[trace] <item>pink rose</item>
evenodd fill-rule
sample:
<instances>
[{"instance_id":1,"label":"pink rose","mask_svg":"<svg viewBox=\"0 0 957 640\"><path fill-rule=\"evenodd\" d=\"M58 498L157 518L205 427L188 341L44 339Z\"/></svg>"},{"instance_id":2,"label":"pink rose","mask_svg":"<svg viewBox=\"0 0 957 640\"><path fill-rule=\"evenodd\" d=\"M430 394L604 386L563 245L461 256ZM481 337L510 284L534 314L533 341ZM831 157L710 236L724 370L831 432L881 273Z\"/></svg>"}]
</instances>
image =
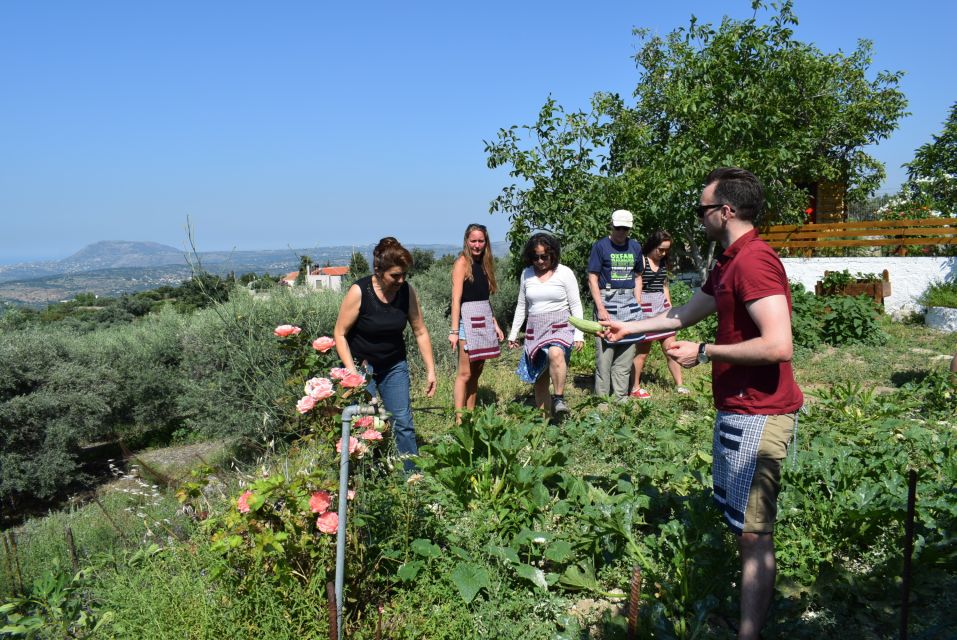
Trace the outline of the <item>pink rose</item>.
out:
<instances>
[{"instance_id":1,"label":"pink rose","mask_svg":"<svg viewBox=\"0 0 957 640\"><path fill-rule=\"evenodd\" d=\"M330 378L334 380L341 380L349 374L349 370L345 368L337 367L330 370Z\"/></svg>"},{"instance_id":2,"label":"pink rose","mask_svg":"<svg viewBox=\"0 0 957 640\"><path fill-rule=\"evenodd\" d=\"M274 330L274 334L282 339L291 335L296 335L301 332L301 328L293 325L286 325L277 326Z\"/></svg>"},{"instance_id":3,"label":"pink rose","mask_svg":"<svg viewBox=\"0 0 957 640\"><path fill-rule=\"evenodd\" d=\"M314 397L310 395L306 395L298 401L296 407L300 414L304 414L308 412L314 408L317 401Z\"/></svg>"},{"instance_id":4,"label":"pink rose","mask_svg":"<svg viewBox=\"0 0 957 640\"><path fill-rule=\"evenodd\" d=\"M384 439L382 435L379 431L371 428L362 433L360 437L364 440L371 441L376 441Z\"/></svg>"},{"instance_id":5,"label":"pink rose","mask_svg":"<svg viewBox=\"0 0 957 640\"><path fill-rule=\"evenodd\" d=\"M327 512L332 502L329 492L323 491L317 491L312 494L309 501L309 505L312 512L321 514Z\"/></svg>"},{"instance_id":6,"label":"pink rose","mask_svg":"<svg viewBox=\"0 0 957 640\"><path fill-rule=\"evenodd\" d=\"M252 491L247 490L240 496L237 502L237 506L238 510L242 513L248 513L251 508L248 501L253 495Z\"/></svg>"},{"instance_id":7,"label":"pink rose","mask_svg":"<svg viewBox=\"0 0 957 640\"><path fill-rule=\"evenodd\" d=\"M319 516L316 521L316 525L321 533L332 534L337 533L339 520L336 512L328 511Z\"/></svg>"},{"instance_id":8,"label":"pink rose","mask_svg":"<svg viewBox=\"0 0 957 640\"><path fill-rule=\"evenodd\" d=\"M314 378L308 380L305 385L305 393L317 401L331 397L334 393L334 389L333 382L327 378Z\"/></svg>"},{"instance_id":9,"label":"pink rose","mask_svg":"<svg viewBox=\"0 0 957 640\"><path fill-rule=\"evenodd\" d=\"M312 347L316 350L322 353L329 351L335 344L335 339L325 336L315 339L312 343Z\"/></svg>"},{"instance_id":10,"label":"pink rose","mask_svg":"<svg viewBox=\"0 0 957 640\"><path fill-rule=\"evenodd\" d=\"M355 497L355 491L353 490L348 490L347 493L347 500L353 500Z\"/></svg>"},{"instance_id":11,"label":"pink rose","mask_svg":"<svg viewBox=\"0 0 957 640\"><path fill-rule=\"evenodd\" d=\"M355 388L365 384L366 381L365 376L357 373L349 373L341 379L340 383L343 387L350 388Z\"/></svg>"},{"instance_id":12,"label":"pink rose","mask_svg":"<svg viewBox=\"0 0 957 640\"><path fill-rule=\"evenodd\" d=\"M350 455L355 453L359 448L360 443L358 439L354 436L350 436L348 447L348 451ZM341 454L342 450L342 439L340 438L336 445L336 451Z\"/></svg>"},{"instance_id":13,"label":"pink rose","mask_svg":"<svg viewBox=\"0 0 957 640\"><path fill-rule=\"evenodd\" d=\"M356 419L354 426L357 428L368 428L373 426L374 422L374 417L370 415L362 416Z\"/></svg>"}]
</instances>

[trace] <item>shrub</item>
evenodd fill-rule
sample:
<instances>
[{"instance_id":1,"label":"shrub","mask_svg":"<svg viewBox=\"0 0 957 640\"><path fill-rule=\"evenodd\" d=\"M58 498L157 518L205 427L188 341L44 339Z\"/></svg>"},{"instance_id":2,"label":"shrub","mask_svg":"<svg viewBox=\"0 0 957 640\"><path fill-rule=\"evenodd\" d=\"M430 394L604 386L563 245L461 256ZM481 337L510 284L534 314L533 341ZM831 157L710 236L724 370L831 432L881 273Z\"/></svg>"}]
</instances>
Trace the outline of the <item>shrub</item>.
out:
<instances>
[{"instance_id":1,"label":"shrub","mask_svg":"<svg viewBox=\"0 0 957 640\"><path fill-rule=\"evenodd\" d=\"M189 382L178 400L178 408L190 429L207 436L235 436L259 439L277 433L284 425L286 408L275 401L287 394L287 373L281 365L282 351L272 332L280 324L291 323L301 327L306 334L316 336L331 334L337 316L341 294L322 290L303 293L285 288L276 288L265 298L254 298L249 292L235 292L229 301L193 315L181 338L183 355L182 374Z\"/></svg>"},{"instance_id":2,"label":"shrub","mask_svg":"<svg viewBox=\"0 0 957 640\"><path fill-rule=\"evenodd\" d=\"M931 283L921 296L919 300L922 305L928 307L940 307L957 308L957 281L939 282Z\"/></svg>"},{"instance_id":3,"label":"shrub","mask_svg":"<svg viewBox=\"0 0 957 640\"><path fill-rule=\"evenodd\" d=\"M791 283L792 313L791 319L793 343L795 347L813 348L821 344L823 340L822 334L823 330L822 324L823 308L820 299L805 290L801 283Z\"/></svg>"},{"instance_id":4,"label":"shrub","mask_svg":"<svg viewBox=\"0 0 957 640\"><path fill-rule=\"evenodd\" d=\"M32 329L4 335L0 343L0 496L7 497L22 494L50 497L58 490L81 477L76 452L81 441L99 433L110 412L108 398L116 390L111 381L103 378L100 370L71 361L69 333Z\"/></svg>"},{"instance_id":5,"label":"shrub","mask_svg":"<svg viewBox=\"0 0 957 640\"><path fill-rule=\"evenodd\" d=\"M878 311L872 300L866 296L853 297L843 296L827 296L824 302L826 312L822 319L822 336L825 342L833 346L855 344L880 345L885 343L887 339L878 322Z\"/></svg>"}]
</instances>

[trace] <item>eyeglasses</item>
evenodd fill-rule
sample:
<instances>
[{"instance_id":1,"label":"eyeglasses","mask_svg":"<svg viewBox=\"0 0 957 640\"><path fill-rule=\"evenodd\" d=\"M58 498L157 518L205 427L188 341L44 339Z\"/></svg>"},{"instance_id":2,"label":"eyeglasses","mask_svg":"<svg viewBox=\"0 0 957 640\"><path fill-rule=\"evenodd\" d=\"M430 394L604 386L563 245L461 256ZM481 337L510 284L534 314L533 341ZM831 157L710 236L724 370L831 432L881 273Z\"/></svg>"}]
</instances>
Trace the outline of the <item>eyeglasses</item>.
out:
<instances>
[{"instance_id":1,"label":"eyeglasses","mask_svg":"<svg viewBox=\"0 0 957 640\"><path fill-rule=\"evenodd\" d=\"M546 262L550 260L550 255L547 253L540 254L536 253L537 254L533 254L532 259L533 262Z\"/></svg>"},{"instance_id":2,"label":"eyeglasses","mask_svg":"<svg viewBox=\"0 0 957 640\"><path fill-rule=\"evenodd\" d=\"M697 206L697 217L701 218L705 217L710 210L717 208L722 207L726 205L726 203L716 203L714 204L704 204Z\"/></svg>"}]
</instances>

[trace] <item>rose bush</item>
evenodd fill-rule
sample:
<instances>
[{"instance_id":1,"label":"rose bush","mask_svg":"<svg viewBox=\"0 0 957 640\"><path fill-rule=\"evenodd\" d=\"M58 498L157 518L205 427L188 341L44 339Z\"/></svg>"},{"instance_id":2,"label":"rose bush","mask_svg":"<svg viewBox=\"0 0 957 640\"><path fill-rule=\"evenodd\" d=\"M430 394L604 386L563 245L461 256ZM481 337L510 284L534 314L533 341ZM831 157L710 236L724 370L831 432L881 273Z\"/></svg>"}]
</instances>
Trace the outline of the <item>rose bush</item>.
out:
<instances>
[{"instance_id":1,"label":"rose bush","mask_svg":"<svg viewBox=\"0 0 957 640\"><path fill-rule=\"evenodd\" d=\"M240 580L251 571L265 570L284 580L325 580L327 567L331 567L334 555L333 535L338 532L338 455L342 449L341 437L333 448L333 440L339 432L338 413L365 384L365 377L331 365L335 353L329 353L335 341L324 336L311 341L294 325L281 325L273 331L280 340L290 368L289 384L305 393L295 403L295 413L289 413L304 433L295 446L310 453L304 466L296 470L286 468L263 470L257 477L248 479L243 490L228 511L203 523L212 540L212 548L228 560L227 565ZM349 437L348 450L360 465L364 454L383 439L384 422L372 416L354 416L353 425L362 435ZM350 545L362 545L355 532L349 531ZM351 500L356 493L350 488L346 497ZM315 375L326 370L327 375Z\"/></svg>"}]
</instances>

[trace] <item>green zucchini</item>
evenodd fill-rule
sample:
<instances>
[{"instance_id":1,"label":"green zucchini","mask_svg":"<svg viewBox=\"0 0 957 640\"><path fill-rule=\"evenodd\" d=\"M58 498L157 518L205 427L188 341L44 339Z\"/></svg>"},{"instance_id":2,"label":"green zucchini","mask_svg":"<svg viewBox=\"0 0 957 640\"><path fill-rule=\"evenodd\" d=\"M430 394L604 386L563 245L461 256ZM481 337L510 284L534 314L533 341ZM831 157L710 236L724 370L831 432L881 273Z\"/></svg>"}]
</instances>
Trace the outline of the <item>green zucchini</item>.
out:
<instances>
[{"instance_id":1,"label":"green zucchini","mask_svg":"<svg viewBox=\"0 0 957 640\"><path fill-rule=\"evenodd\" d=\"M575 327L585 333L594 335L604 330L604 327L597 322L583 319L578 317L570 316L568 321Z\"/></svg>"}]
</instances>

